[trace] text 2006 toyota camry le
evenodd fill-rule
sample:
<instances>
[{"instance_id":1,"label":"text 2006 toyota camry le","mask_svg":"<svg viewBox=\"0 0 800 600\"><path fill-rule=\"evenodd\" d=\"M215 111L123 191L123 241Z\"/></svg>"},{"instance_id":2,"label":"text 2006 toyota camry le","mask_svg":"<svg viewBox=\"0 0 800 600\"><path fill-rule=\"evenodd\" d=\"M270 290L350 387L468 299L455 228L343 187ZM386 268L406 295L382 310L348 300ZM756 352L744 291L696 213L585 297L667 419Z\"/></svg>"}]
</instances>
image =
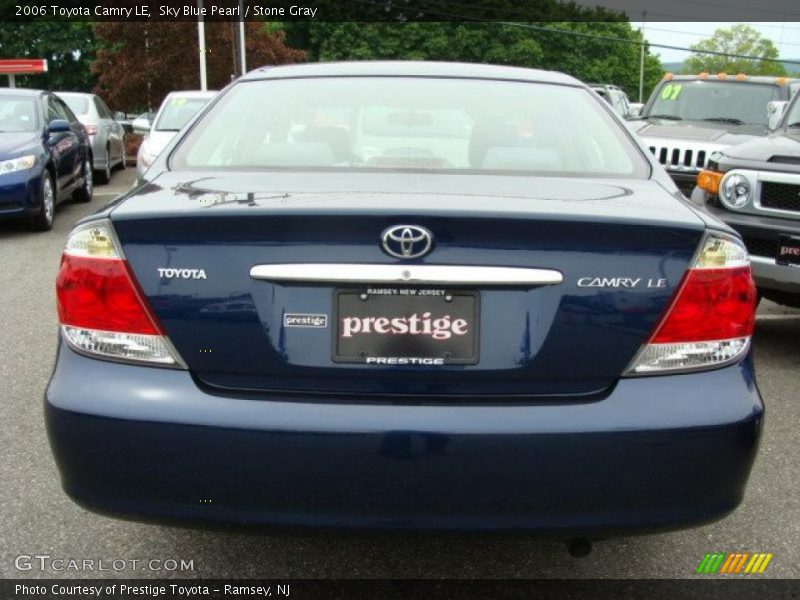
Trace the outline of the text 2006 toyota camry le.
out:
<instances>
[{"instance_id":1,"label":"text 2006 toyota camry le","mask_svg":"<svg viewBox=\"0 0 800 600\"><path fill-rule=\"evenodd\" d=\"M67 493L87 508L132 517L265 524L392 528L505 529L557 532L569 537L691 525L724 516L741 502L764 416L749 354L756 298L746 251L732 229L684 204L670 179L599 97L569 76L522 69L435 63L342 63L257 70L225 89L172 143L148 171L148 182L81 222L69 236L57 281L61 347L45 401L50 440Z\"/></svg>"}]
</instances>

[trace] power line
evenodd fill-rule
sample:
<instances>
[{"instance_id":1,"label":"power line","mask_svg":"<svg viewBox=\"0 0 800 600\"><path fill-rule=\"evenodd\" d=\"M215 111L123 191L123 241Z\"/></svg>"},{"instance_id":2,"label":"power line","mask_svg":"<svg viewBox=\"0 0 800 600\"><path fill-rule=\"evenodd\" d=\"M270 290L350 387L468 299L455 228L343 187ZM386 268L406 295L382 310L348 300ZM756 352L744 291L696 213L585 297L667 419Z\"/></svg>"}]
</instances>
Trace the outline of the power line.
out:
<instances>
[{"instance_id":1,"label":"power line","mask_svg":"<svg viewBox=\"0 0 800 600\"><path fill-rule=\"evenodd\" d=\"M646 29L649 31L656 31L663 32L680 34L685 35L691 35L706 38L711 37L707 35L697 32L668 29L653 27L648 24ZM772 41L777 45L796 46L800 47L800 43L784 42L776 42Z\"/></svg>"},{"instance_id":2,"label":"power line","mask_svg":"<svg viewBox=\"0 0 800 600\"><path fill-rule=\"evenodd\" d=\"M759 28L769 28L800 32L800 28L794 27L790 27L784 24L782 25L775 25L764 22L755 22ZM681 15L668 15L661 13L651 13L650 11L646 11L648 15L669 16L673 16L679 18L679 21L673 21L676 22L681 22L680 18L685 17ZM647 21L655 24L668 23L664 21ZM642 21L631 20L631 24L641 23ZM635 10L632 14L638 14ZM690 22L694 23L697 21L692 21Z\"/></svg>"},{"instance_id":3,"label":"power line","mask_svg":"<svg viewBox=\"0 0 800 600\"><path fill-rule=\"evenodd\" d=\"M800 61L772 59L757 56L729 53L707 50L699 50L678 46L654 43L645 41L629 40L621 38L561 30L537 26L521 23L502 23L505 25L523 27L545 32L570 34L575 36L636 45L645 44L652 47L675 50L681 50L693 53L728 57L788 64L800 65Z\"/></svg>"},{"instance_id":4,"label":"power line","mask_svg":"<svg viewBox=\"0 0 800 600\"><path fill-rule=\"evenodd\" d=\"M533 30L542 32L569 35L576 37L640 46L644 44L651 47L683 51L694 53L745 59L778 63L800 65L800 60L786 60L774 59L756 56L721 52L709 50L696 50L680 46L652 43L642 40L633 40L604 35L586 33L560 29L556 29L524 23L488 20L423 8L413 7L412 12L419 14L425 14L454 19L458 21L467 21L490 24L497 24ZM383 8L378 2L370 0L353 0L358 3ZM628 23L626 20L619 23Z\"/></svg>"},{"instance_id":5,"label":"power line","mask_svg":"<svg viewBox=\"0 0 800 600\"><path fill-rule=\"evenodd\" d=\"M686 4L690 4L708 6L718 8L722 8L731 9L753 13L767 13L783 15L784 17L789 16L800 16L800 13L795 12L775 10L776 9L760 8L757 9L748 7L704 1L705 0L672 0L672 1Z\"/></svg>"},{"instance_id":6,"label":"power line","mask_svg":"<svg viewBox=\"0 0 800 600\"><path fill-rule=\"evenodd\" d=\"M652 15L660 17L669 17L673 19L673 21L680 22L697 22L695 21L686 19L686 14L664 13L662 12L652 11L648 9L647 14L652 16ZM632 15L640 14L644 11L638 10L631 10L626 13L626 15ZM765 24L765 27L779 28L782 26ZM789 28L793 30L799 30L796 28ZM720 24L725 23L725 21L721 21ZM731 24L736 21L730 21ZM794 23L797 21L788 21Z\"/></svg>"}]
</instances>

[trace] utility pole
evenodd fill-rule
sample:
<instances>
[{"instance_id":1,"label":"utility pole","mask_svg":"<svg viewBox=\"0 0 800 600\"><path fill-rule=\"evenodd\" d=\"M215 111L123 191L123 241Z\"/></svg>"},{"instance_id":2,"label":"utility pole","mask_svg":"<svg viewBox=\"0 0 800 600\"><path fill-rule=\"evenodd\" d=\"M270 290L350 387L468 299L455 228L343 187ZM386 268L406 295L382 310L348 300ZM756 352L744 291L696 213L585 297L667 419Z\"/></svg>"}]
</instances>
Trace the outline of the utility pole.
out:
<instances>
[{"instance_id":1,"label":"utility pole","mask_svg":"<svg viewBox=\"0 0 800 600\"><path fill-rule=\"evenodd\" d=\"M645 56L645 37L646 15L646 11L643 11L643 18L641 31L640 60L639 94L639 103L643 103L644 68Z\"/></svg>"},{"instance_id":2,"label":"utility pole","mask_svg":"<svg viewBox=\"0 0 800 600\"><path fill-rule=\"evenodd\" d=\"M202 16L203 8L203 0L198 0L198 6L199 10L198 19L198 40L199 52L200 74L200 89L206 92L207 88L206 52L205 41L205 36L204 17Z\"/></svg>"},{"instance_id":3,"label":"utility pole","mask_svg":"<svg viewBox=\"0 0 800 600\"><path fill-rule=\"evenodd\" d=\"M246 59L245 32L244 11L244 0L239 0L239 6L240 20L238 24L239 26L239 35L240 57L241 72L243 76L247 72Z\"/></svg>"},{"instance_id":4,"label":"utility pole","mask_svg":"<svg viewBox=\"0 0 800 600\"><path fill-rule=\"evenodd\" d=\"M238 63L238 58L239 54L238 50L237 33L237 23L232 20L230 24L231 28L231 39L232 43L231 47L232 53L232 63L233 67L230 79L232 81L236 79L240 75Z\"/></svg>"}]
</instances>

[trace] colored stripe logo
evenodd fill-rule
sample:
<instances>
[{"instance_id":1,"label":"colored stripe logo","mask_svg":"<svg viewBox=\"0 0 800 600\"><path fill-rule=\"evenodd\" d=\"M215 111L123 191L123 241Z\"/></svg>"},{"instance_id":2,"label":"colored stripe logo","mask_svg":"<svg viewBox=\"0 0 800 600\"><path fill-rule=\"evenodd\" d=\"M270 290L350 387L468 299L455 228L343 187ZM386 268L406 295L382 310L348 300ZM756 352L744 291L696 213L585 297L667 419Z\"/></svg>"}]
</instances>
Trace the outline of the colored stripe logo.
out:
<instances>
[{"instance_id":1,"label":"colored stripe logo","mask_svg":"<svg viewBox=\"0 0 800 600\"><path fill-rule=\"evenodd\" d=\"M758 553L739 552L735 553L706 553L696 570L696 574L763 574L773 557L773 553Z\"/></svg>"}]
</instances>

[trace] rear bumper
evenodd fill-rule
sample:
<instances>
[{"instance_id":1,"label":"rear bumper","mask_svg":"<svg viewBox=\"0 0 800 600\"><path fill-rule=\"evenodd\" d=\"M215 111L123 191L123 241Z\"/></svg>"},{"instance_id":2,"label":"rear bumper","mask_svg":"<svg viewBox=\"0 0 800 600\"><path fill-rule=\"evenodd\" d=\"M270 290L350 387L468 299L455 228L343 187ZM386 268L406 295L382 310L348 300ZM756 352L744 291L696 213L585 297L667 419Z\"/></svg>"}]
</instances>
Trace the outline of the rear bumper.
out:
<instances>
[{"instance_id":1,"label":"rear bumper","mask_svg":"<svg viewBox=\"0 0 800 600\"><path fill-rule=\"evenodd\" d=\"M89 136L92 153L93 163L93 170L98 171L103 171L109 163L110 158L107 149L107 139L105 135L96 134Z\"/></svg>"},{"instance_id":2,"label":"rear bumper","mask_svg":"<svg viewBox=\"0 0 800 600\"><path fill-rule=\"evenodd\" d=\"M293 402L286 399L254 400L213 396L199 389L187 372L122 365L85 358L63 347L44 401L48 431L65 490L74 500L90 509L135 518L262 525L313 526L402 529L522 530L570 535L600 535L688 526L722 517L740 503L756 450L764 412L749 361L716 372L622 380L603 401L568 405L442 406L367 405Z\"/></svg>"},{"instance_id":3,"label":"rear bumper","mask_svg":"<svg viewBox=\"0 0 800 600\"><path fill-rule=\"evenodd\" d=\"M800 268L778 264L775 259L752 255L751 260L754 279L758 287L769 290L773 290L800 295Z\"/></svg>"}]
</instances>

